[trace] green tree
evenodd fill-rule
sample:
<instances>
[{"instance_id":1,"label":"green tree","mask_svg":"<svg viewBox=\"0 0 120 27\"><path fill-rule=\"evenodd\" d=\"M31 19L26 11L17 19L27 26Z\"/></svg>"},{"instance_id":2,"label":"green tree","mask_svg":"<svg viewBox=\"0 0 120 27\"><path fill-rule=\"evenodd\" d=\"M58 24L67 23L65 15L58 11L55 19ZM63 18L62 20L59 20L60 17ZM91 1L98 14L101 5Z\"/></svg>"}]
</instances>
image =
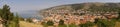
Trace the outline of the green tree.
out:
<instances>
[{"instance_id":1,"label":"green tree","mask_svg":"<svg viewBox=\"0 0 120 27\"><path fill-rule=\"evenodd\" d=\"M20 18L17 12L14 20L15 24L16 22L15 26L18 27L19 27L19 18Z\"/></svg>"},{"instance_id":2,"label":"green tree","mask_svg":"<svg viewBox=\"0 0 120 27\"><path fill-rule=\"evenodd\" d=\"M114 27L115 26L115 22L113 21L109 21L106 19L99 19L97 23L98 27Z\"/></svg>"},{"instance_id":3,"label":"green tree","mask_svg":"<svg viewBox=\"0 0 120 27\"><path fill-rule=\"evenodd\" d=\"M1 16L4 21L3 25L5 26L3 27L9 27L10 21L11 16L9 16L13 13L10 12L10 10L9 6L5 5L4 4L2 12L2 16Z\"/></svg>"},{"instance_id":4,"label":"green tree","mask_svg":"<svg viewBox=\"0 0 120 27\"><path fill-rule=\"evenodd\" d=\"M2 15L2 9L0 7L0 18Z\"/></svg>"},{"instance_id":5,"label":"green tree","mask_svg":"<svg viewBox=\"0 0 120 27\"><path fill-rule=\"evenodd\" d=\"M48 26L52 26L54 23L52 21L48 21L47 24Z\"/></svg>"},{"instance_id":6,"label":"green tree","mask_svg":"<svg viewBox=\"0 0 120 27\"><path fill-rule=\"evenodd\" d=\"M117 19L120 23L120 12L118 13L119 15Z\"/></svg>"},{"instance_id":7,"label":"green tree","mask_svg":"<svg viewBox=\"0 0 120 27\"><path fill-rule=\"evenodd\" d=\"M27 22L28 22L32 23L32 18L27 18Z\"/></svg>"},{"instance_id":8,"label":"green tree","mask_svg":"<svg viewBox=\"0 0 120 27\"><path fill-rule=\"evenodd\" d=\"M59 23L59 25L64 25L64 20L60 20Z\"/></svg>"},{"instance_id":9,"label":"green tree","mask_svg":"<svg viewBox=\"0 0 120 27\"><path fill-rule=\"evenodd\" d=\"M2 9L2 11L1 16L4 21L3 23L4 27L19 27L15 25L19 23L16 21L18 21L17 17L16 19L14 15L11 11L10 13L10 7L8 5L4 5Z\"/></svg>"},{"instance_id":10,"label":"green tree","mask_svg":"<svg viewBox=\"0 0 120 27\"><path fill-rule=\"evenodd\" d=\"M61 19L59 22L59 27L66 27L68 26L64 24L64 20Z\"/></svg>"}]
</instances>

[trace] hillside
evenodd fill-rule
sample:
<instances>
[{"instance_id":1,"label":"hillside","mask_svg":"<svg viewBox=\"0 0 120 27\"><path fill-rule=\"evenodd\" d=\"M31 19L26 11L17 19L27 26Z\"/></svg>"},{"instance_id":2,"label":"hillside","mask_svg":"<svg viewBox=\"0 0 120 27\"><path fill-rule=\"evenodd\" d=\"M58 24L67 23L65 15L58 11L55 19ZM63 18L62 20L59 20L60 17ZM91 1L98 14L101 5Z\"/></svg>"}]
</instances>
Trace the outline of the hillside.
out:
<instances>
[{"instance_id":1,"label":"hillside","mask_svg":"<svg viewBox=\"0 0 120 27\"><path fill-rule=\"evenodd\" d=\"M45 16L49 16L51 14L64 14L67 13L72 14L76 13L74 14L87 13L91 14L102 13L118 13L120 9L120 3L82 3L78 4L74 4L62 5L49 8L42 10L40 10L40 14L45 17Z\"/></svg>"},{"instance_id":2,"label":"hillside","mask_svg":"<svg viewBox=\"0 0 120 27\"><path fill-rule=\"evenodd\" d=\"M97 26L104 27L115 27L113 26L118 27L119 23L120 22L116 22L119 21L120 17L119 14L120 16L120 3L81 3L79 4L74 4L62 5L49 8L42 10L40 10L40 14L43 18L44 21L42 22L48 21L59 22L59 20L64 20L65 24L64 22L65 25L66 23L69 24L73 24L74 22L75 25L79 25L81 27L87 26L85 27L89 26L88 27L91 25L94 25L95 23L95 27ZM91 22L93 23L88 23Z\"/></svg>"}]
</instances>

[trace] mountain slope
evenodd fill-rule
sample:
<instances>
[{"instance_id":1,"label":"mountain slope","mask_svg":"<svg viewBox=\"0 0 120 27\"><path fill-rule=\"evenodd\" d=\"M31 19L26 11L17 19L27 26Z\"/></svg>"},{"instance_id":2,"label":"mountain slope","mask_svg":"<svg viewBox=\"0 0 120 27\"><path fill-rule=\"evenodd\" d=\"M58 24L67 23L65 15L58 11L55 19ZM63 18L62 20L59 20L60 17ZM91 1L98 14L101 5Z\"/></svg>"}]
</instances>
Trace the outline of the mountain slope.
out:
<instances>
[{"instance_id":1,"label":"mountain slope","mask_svg":"<svg viewBox=\"0 0 120 27\"><path fill-rule=\"evenodd\" d=\"M82 13L89 13L93 14L98 13L105 13L109 12L118 13L120 10L120 3L81 3L79 4L73 4L65 5L57 6L49 8L42 10L40 10L40 14L45 17L50 15L51 14L63 14L68 13L70 14L79 13L77 14Z\"/></svg>"}]
</instances>

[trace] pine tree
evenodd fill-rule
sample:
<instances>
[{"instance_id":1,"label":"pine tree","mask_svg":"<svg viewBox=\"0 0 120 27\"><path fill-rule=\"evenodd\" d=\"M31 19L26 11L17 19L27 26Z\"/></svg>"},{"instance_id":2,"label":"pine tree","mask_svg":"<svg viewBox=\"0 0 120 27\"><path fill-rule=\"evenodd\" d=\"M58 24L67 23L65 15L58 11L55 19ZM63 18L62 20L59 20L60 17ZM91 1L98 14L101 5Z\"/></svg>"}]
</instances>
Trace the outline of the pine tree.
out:
<instances>
[{"instance_id":1,"label":"pine tree","mask_svg":"<svg viewBox=\"0 0 120 27\"><path fill-rule=\"evenodd\" d=\"M9 11L11 10L10 9L8 5L4 5L3 7L1 16L4 21L3 23L4 27L17 27L16 24L18 24L18 19L16 18L15 17L13 13Z\"/></svg>"},{"instance_id":2,"label":"pine tree","mask_svg":"<svg viewBox=\"0 0 120 27\"><path fill-rule=\"evenodd\" d=\"M11 15L9 6L5 5L3 6L2 15L2 19L5 21L3 23L4 27L10 27L8 26L10 22L10 13Z\"/></svg>"}]
</instances>

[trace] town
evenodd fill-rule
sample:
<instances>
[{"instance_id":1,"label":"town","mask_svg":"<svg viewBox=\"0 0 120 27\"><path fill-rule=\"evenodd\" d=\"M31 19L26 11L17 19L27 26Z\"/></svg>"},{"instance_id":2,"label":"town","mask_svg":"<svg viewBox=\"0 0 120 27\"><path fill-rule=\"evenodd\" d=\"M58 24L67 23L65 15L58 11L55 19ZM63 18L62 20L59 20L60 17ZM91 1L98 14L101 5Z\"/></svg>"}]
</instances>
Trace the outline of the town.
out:
<instances>
[{"instance_id":1,"label":"town","mask_svg":"<svg viewBox=\"0 0 120 27\"><path fill-rule=\"evenodd\" d=\"M48 16L44 18L43 19L41 22L53 21L54 23L54 25L59 25L59 23L58 23L60 20L64 20L64 24L76 24L77 25L85 23L88 21L93 22L96 20L94 19L106 19L117 18L118 17L118 13L116 12L117 13L113 12L105 12L107 13L99 14L89 14L85 13L84 15L78 15L80 14L77 15L66 13L62 15L60 14L51 14Z\"/></svg>"}]
</instances>

